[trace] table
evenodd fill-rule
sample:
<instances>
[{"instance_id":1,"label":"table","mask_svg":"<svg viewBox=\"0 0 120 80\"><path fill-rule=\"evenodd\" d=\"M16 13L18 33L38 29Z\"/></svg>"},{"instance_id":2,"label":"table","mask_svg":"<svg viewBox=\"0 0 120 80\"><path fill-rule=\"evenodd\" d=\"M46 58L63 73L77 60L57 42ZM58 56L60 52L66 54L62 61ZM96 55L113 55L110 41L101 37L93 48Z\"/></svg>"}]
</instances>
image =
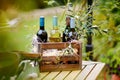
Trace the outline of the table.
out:
<instances>
[{"instance_id":1,"label":"table","mask_svg":"<svg viewBox=\"0 0 120 80\"><path fill-rule=\"evenodd\" d=\"M104 70L105 66L105 63L98 62L88 61L82 61L82 69L80 70L67 71L63 71L49 72L41 72L40 75L40 80L102 80L100 78L102 77L103 79L103 74L100 73Z\"/></svg>"}]
</instances>

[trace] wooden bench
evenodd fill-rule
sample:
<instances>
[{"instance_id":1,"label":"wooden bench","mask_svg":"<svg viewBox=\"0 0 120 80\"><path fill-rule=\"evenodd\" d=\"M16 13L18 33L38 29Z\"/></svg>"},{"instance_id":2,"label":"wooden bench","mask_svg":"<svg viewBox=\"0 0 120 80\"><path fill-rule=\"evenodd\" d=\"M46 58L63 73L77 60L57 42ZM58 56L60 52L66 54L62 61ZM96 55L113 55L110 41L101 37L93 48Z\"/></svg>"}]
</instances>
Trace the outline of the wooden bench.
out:
<instances>
[{"instance_id":1,"label":"wooden bench","mask_svg":"<svg viewBox=\"0 0 120 80\"><path fill-rule=\"evenodd\" d=\"M102 76L102 80L103 80L103 73L101 77L101 73L105 66L105 63L98 62L86 61L82 61L82 69L80 70L64 71L60 71L52 72L42 72L41 71L39 80L101 80L100 76L101 78Z\"/></svg>"}]
</instances>

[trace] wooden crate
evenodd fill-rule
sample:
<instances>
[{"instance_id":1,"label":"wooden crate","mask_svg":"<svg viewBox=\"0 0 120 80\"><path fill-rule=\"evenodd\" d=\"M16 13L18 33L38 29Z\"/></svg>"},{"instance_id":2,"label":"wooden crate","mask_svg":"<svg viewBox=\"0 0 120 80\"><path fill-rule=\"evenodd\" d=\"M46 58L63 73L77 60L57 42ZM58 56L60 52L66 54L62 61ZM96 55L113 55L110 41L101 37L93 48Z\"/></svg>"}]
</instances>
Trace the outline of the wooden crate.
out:
<instances>
[{"instance_id":1,"label":"wooden crate","mask_svg":"<svg viewBox=\"0 0 120 80\"><path fill-rule=\"evenodd\" d=\"M40 71L53 71L68 70L76 70L81 69L82 65L82 51L81 51L82 49L81 42L49 42L47 43L39 43L38 45L39 53L42 53L43 55L43 51L49 49L56 49L61 50L66 48L66 46L67 48L69 44L71 44L73 48L77 49L77 54L69 55L65 56L67 55L57 56L42 56L42 61L40 63Z\"/></svg>"}]
</instances>

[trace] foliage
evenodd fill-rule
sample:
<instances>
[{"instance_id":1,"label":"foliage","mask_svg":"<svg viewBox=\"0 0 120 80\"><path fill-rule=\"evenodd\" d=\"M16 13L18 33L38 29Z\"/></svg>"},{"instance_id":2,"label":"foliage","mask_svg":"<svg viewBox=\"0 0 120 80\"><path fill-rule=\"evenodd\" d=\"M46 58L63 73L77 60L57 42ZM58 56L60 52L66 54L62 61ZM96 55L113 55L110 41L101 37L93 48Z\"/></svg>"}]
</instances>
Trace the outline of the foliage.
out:
<instances>
[{"instance_id":1,"label":"foliage","mask_svg":"<svg viewBox=\"0 0 120 80\"><path fill-rule=\"evenodd\" d=\"M101 2L101 4L99 4L99 5L96 9L95 13L96 13L96 16L93 17L96 19L94 23L96 25L100 26L101 29L105 29L105 32L108 34L102 34L102 36L99 35L95 38L97 42L99 41L99 43L96 44L101 46L98 47L102 47L99 49L101 49L100 54L103 53L107 53L106 48L109 49L114 48L118 43L120 39L119 37L120 35L120 29L119 25L120 27L119 17L120 19L119 15L120 11L119 10L113 13L114 12L110 12L114 10L112 9L116 8L116 5L114 4L114 0L112 1L108 1L106 0L106 2L103 1L103 4L102 1L102 0L98 3L100 3ZM107 41L104 43L102 42ZM101 12L96 12L98 11L99 11ZM99 18L97 17L100 16ZM99 53L98 51L97 53ZM106 13L108 14L105 14ZM104 52L101 52L102 51Z\"/></svg>"},{"instance_id":2,"label":"foliage","mask_svg":"<svg viewBox=\"0 0 120 80\"><path fill-rule=\"evenodd\" d=\"M80 1L78 0L54 0L57 2L61 5L66 5L68 2L72 2L73 3L77 1L78 2Z\"/></svg>"},{"instance_id":3,"label":"foliage","mask_svg":"<svg viewBox=\"0 0 120 80\"><path fill-rule=\"evenodd\" d=\"M75 18L76 20L76 32L77 30L79 37L78 35L79 40L82 40L83 44L86 43L87 43L85 39L84 41L84 38L88 40L87 41L91 42L92 44L92 39L91 41L92 36L98 34L96 33L100 33L101 35L102 30L96 25L92 24L93 19L94 20L92 12L95 8L93 8L97 6L96 5L97 1L93 0L93 2L91 6L89 5L88 7L88 3L87 0L82 0L78 2L80 3L79 6L77 0L73 5L72 7L68 5L71 5L70 2L68 3L66 7L67 7L66 10L66 14L64 15L68 15ZM87 59L91 59L90 58L92 59L92 55L91 56L92 51L89 51L87 54L87 55L89 58ZM83 47L85 47L84 45Z\"/></svg>"},{"instance_id":4,"label":"foliage","mask_svg":"<svg viewBox=\"0 0 120 80\"><path fill-rule=\"evenodd\" d=\"M88 4L87 0L83 0L79 1L79 3L80 3L78 6L78 2L78 1L75 1L74 4L70 4L74 6L70 7L69 4L72 2L68 2L68 5L67 3L66 8L65 15L68 15L75 18L76 20L76 29L79 34L79 38L86 38L90 33L95 34L96 34L95 31L98 31L101 35L101 31L100 28L96 25L93 24L93 26L90 21L87 20L89 15L91 18L91 20L95 20L94 19L91 14L90 14L93 9L94 11L94 7L96 7L96 5L97 1L93 0L93 5L92 3L91 7L88 7L87 2ZM90 8L89 12L88 9L88 8ZM92 27L89 27L90 26Z\"/></svg>"},{"instance_id":5,"label":"foliage","mask_svg":"<svg viewBox=\"0 0 120 80\"><path fill-rule=\"evenodd\" d=\"M1 10L0 11L0 27L5 26L7 26L7 23L8 19L6 15L5 17L6 13Z\"/></svg>"},{"instance_id":6,"label":"foliage","mask_svg":"<svg viewBox=\"0 0 120 80\"><path fill-rule=\"evenodd\" d=\"M109 73L112 74L116 74L120 76L120 58L119 60L120 52L119 54L120 51L119 44L117 48L117 46L113 48L108 50L108 52L102 59L102 61L106 62L107 66L109 70Z\"/></svg>"},{"instance_id":7,"label":"foliage","mask_svg":"<svg viewBox=\"0 0 120 80\"><path fill-rule=\"evenodd\" d=\"M36 0L35 1L31 0L25 0L27 1L21 0L14 0L14 2L13 6L17 8L19 10L26 11L30 11L37 8L39 6L35 4L37 4L37 2L35 2Z\"/></svg>"},{"instance_id":8,"label":"foliage","mask_svg":"<svg viewBox=\"0 0 120 80\"><path fill-rule=\"evenodd\" d=\"M10 76L14 76L15 72L16 73L20 59L20 58L16 53L8 52L0 52L0 80L9 80Z\"/></svg>"},{"instance_id":9,"label":"foliage","mask_svg":"<svg viewBox=\"0 0 120 80\"><path fill-rule=\"evenodd\" d=\"M12 5L14 2L14 0L1 0L0 5L0 10L5 10L11 6L12 6Z\"/></svg>"},{"instance_id":10,"label":"foliage","mask_svg":"<svg viewBox=\"0 0 120 80\"><path fill-rule=\"evenodd\" d=\"M119 69L120 61L119 57L120 55L119 50L120 52L119 48L120 44L120 19L119 21L120 17L119 15L120 13L120 9L119 4L120 4L118 0L110 0L112 1L106 0L100 0L99 2L98 0L97 6L94 11L96 14L94 16L95 19L94 24L99 26L106 34L98 35L96 36L98 37L94 37L94 45L96 48L94 49L95 55L96 53L97 60L107 63L107 64L109 67L110 74L111 73L119 74L120 76Z\"/></svg>"},{"instance_id":11,"label":"foliage","mask_svg":"<svg viewBox=\"0 0 120 80\"><path fill-rule=\"evenodd\" d=\"M10 8L14 8L22 11L28 11L39 8L41 9L46 8L51 6L52 3L52 6L65 5L66 5L66 4L68 0L26 0L28 1L20 0L1 0L0 7L1 10L6 10ZM70 0L72 2L76 2L74 0ZM78 1L80 0L76 0Z\"/></svg>"},{"instance_id":12,"label":"foliage","mask_svg":"<svg viewBox=\"0 0 120 80\"><path fill-rule=\"evenodd\" d=\"M36 2L37 7L42 9L48 7L48 1L50 0L36 0L33 2Z\"/></svg>"},{"instance_id":13,"label":"foliage","mask_svg":"<svg viewBox=\"0 0 120 80\"><path fill-rule=\"evenodd\" d=\"M84 37L88 37L86 36L90 34L88 33L91 33L97 36L93 37L93 43L95 48L94 49L94 60L102 60L100 59L107 54L104 54L109 52L105 49L107 48L109 50L113 48L117 45L120 40L119 35L120 37L120 15L119 17L120 11L120 4L119 0L113 0L111 1L107 0L103 0L97 1L93 0L93 4L91 8L92 11L93 9L93 23L92 27L86 27L87 25L86 23L88 14L90 13L88 12L87 11L87 0L80 1L80 4L78 5L74 3L72 10L70 10L68 14L65 15L69 15L76 18L76 26L77 24L76 30L78 30L80 38L80 39ZM100 34L96 33L97 30Z\"/></svg>"}]
</instances>

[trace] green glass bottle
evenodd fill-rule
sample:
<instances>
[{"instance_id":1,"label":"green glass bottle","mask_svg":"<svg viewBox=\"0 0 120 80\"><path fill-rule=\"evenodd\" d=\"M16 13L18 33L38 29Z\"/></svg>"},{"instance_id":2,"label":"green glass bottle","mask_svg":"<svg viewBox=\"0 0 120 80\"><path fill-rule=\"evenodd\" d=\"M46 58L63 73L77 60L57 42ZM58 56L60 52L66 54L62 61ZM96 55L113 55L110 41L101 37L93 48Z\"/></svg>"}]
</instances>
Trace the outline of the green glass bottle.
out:
<instances>
[{"instance_id":1,"label":"green glass bottle","mask_svg":"<svg viewBox=\"0 0 120 80\"><path fill-rule=\"evenodd\" d=\"M71 42L73 40L78 40L78 34L76 30L75 29L75 25L76 27L75 22L75 18L72 18L71 16L70 25L70 32L68 33L68 37L67 41Z\"/></svg>"},{"instance_id":2,"label":"green glass bottle","mask_svg":"<svg viewBox=\"0 0 120 80\"><path fill-rule=\"evenodd\" d=\"M63 30L62 38L62 42L67 42L68 34L70 31L70 16L66 16L66 26L64 32Z\"/></svg>"}]
</instances>

